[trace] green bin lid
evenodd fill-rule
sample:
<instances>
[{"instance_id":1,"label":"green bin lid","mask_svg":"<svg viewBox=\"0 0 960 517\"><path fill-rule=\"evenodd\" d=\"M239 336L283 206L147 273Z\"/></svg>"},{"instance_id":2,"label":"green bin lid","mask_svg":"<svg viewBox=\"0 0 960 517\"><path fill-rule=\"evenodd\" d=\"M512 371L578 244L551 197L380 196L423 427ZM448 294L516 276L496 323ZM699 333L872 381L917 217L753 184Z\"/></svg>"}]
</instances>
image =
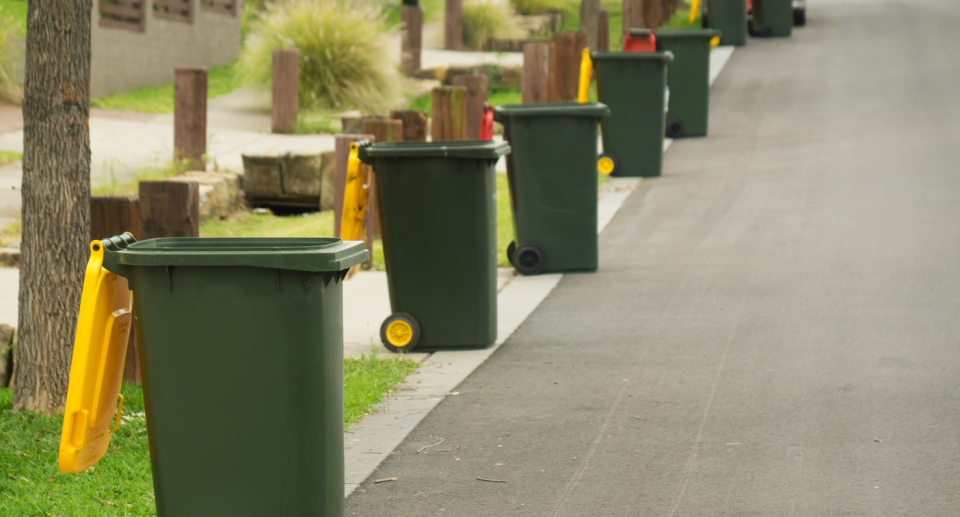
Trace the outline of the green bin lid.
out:
<instances>
[{"instance_id":1,"label":"green bin lid","mask_svg":"<svg viewBox=\"0 0 960 517\"><path fill-rule=\"evenodd\" d=\"M695 38L704 38L709 39L722 36L721 31L713 29L671 29L669 30L659 30L655 31L655 36L658 38L682 38L686 37Z\"/></svg>"},{"instance_id":2,"label":"green bin lid","mask_svg":"<svg viewBox=\"0 0 960 517\"><path fill-rule=\"evenodd\" d=\"M363 241L343 241L338 238L167 238L152 239L139 242L127 234L101 240L104 246L104 268L126 277L130 266L245 266L304 271L341 271L367 260L368 254Z\"/></svg>"},{"instance_id":3,"label":"green bin lid","mask_svg":"<svg viewBox=\"0 0 960 517\"><path fill-rule=\"evenodd\" d=\"M583 103L565 102L563 103L525 104L498 106L494 108L494 120L501 122L508 117L543 117L556 116L601 118L609 114L611 110L604 104L595 102Z\"/></svg>"},{"instance_id":4,"label":"green bin lid","mask_svg":"<svg viewBox=\"0 0 960 517\"><path fill-rule=\"evenodd\" d=\"M358 154L360 159L366 163L370 163L370 158L411 158L438 157L495 160L502 156L510 153L510 147L507 142L499 141L444 141L442 142L414 142L378 143L361 146Z\"/></svg>"},{"instance_id":5,"label":"green bin lid","mask_svg":"<svg viewBox=\"0 0 960 517\"><path fill-rule=\"evenodd\" d=\"M660 60L666 62L672 62L674 58L672 52L666 51L664 52L659 51L655 52L591 52L590 56L593 61L620 60Z\"/></svg>"}]
</instances>

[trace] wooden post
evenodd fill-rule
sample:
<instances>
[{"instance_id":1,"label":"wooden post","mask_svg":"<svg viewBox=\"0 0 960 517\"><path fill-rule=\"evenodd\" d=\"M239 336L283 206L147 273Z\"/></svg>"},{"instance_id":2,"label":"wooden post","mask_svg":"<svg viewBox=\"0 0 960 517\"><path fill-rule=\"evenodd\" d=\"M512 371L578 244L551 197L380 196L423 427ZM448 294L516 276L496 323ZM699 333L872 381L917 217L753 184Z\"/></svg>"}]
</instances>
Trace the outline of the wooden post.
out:
<instances>
[{"instance_id":1,"label":"wooden post","mask_svg":"<svg viewBox=\"0 0 960 517\"><path fill-rule=\"evenodd\" d=\"M582 51L586 46L586 36L581 33L568 32L554 35L552 39L553 45L550 57L550 102L557 102L570 101L577 99L579 80L579 73Z\"/></svg>"},{"instance_id":2,"label":"wooden post","mask_svg":"<svg viewBox=\"0 0 960 517\"><path fill-rule=\"evenodd\" d=\"M142 238L147 239L166 237L199 237L199 184L195 182L173 181L141 181L139 185L139 193L141 212Z\"/></svg>"},{"instance_id":3,"label":"wooden post","mask_svg":"<svg viewBox=\"0 0 960 517\"><path fill-rule=\"evenodd\" d=\"M447 50L461 50L463 46L462 27L462 0L445 0L445 44L444 48Z\"/></svg>"},{"instance_id":4,"label":"wooden post","mask_svg":"<svg viewBox=\"0 0 960 517\"><path fill-rule=\"evenodd\" d=\"M462 86L466 89L465 108L466 112L465 121L466 126L465 135L465 140L480 140L480 135L484 106L487 101L488 93L488 75L476 74L474 75L461 75L454 77L453 82L454 86Z\"/></svg>"},{"instance_id":5,"label":"wooden post","mask_svg":"<svg viewBox=\"0 0 960 517\"><path fill-rule=\"evenodd\" d=\"M420 110L392 110L390 113L390 118L402 121L403 125L403 141L427 141L428 119L427 112Z\"/></svg>"},{"instance_id":6,"label":"wooden post","mask_svg":"<svg viewBox=\"0 0 960 517\"><path fill-rule=\"evenodd\" d=\"M372 265L373 245L376 238L380 237L380 220L377 200L376 179L375 174L371 169L368 174L368 186L368 204L365 216L365 232L369 243L370 257L367 264ZM369 119L364 122L364 134L373 135L373 142L403 142L403 121L393 119Z\"/></svg>"},{"instance_id":7,"label":"wooden post","mask_svg":"<svg viewBox=\"0 0 960 517\"><path fill-rule=\"evenodd\" d=\"M528 42L523 45L523 55L522 100L524 104L549 102L549 81L550 59L552 43L546 42Z\"/></svg>"},{"instance_id":8,"label":"wooden post","mask_svg":"<svg viewBox=\"0 0 960 517\"><path fill-rule=\"evenodd\" d=\"M461 86L444 86L432 89L432 118L431 131L432 141L450 141L465 140L466 123L466 88Z\"/></svg>"},{"instance_id":9,"label":"wooden post","mask_svg":"<svg viewBox=\"0 0 960 517\"><path fill-rule=\"evenodd\" d=\"M420 70L421 64L423 10L417 6L402 5L401 10L401 71L406 74L413 74Z\"/></svg>"},{"instance_id":10,"label":"wooden post","mask_svg":"<svg viewBox=\"0 0 960 517\"><path fill-rule=\"evenodd\" d=\"M340 228L343 209L343 205L344 193L346 185L346 176L347 166L350 150L350 144L356 141L364 139L375 141L374 135L364 134L340 134L335 136L335 160L334 183L335 192L334 211L334 237L340 237ZM369 166L363 165L362 167L369 172ZM368 249L372 243L367 243Z\"/></svg>"},{"instance_id":11,"label":"wooden post","mask_svg":"<svg viewBox=\"0 0 960 517\"><path fill-rule=\"evenodd\" d=\"M272 133L293 133L295 128L298 115L299 95L299 53L297 49L286 50L276 48L273 52L272 85Z\"/></svg>"},{"instance_id":12,"label":"wooden post","mask_svg":"<svg viewBox=\"0 0 960 517\"><path fill-rule=\"evenodd\" d=\"M174 144L174 159L178 162L184 162L186 168L194 170L205 170L204 156L206 152L207 84L207 72L206 68L187 67L175 69Z\"/></svg>"},{"instance_id":13,"label":"wooden post","mask_svg":"<svg viewBox=\"0 0 960 517\"><path fill-rule=\"evenodd\" d=\"M91 240L95 240L110 237L128 232L139 240L141 236L140 203L137 196L94 196L90 197L91 207L90 215L91 219Z\"/></svg>"},{"instance_id":14,"label":"wooden post","mask_svg":"<svg viewBox=\"0 0 960 517\"><path fill-rule=\"evenodd\" d=\"M129 232L137 240L141 239L140 204L137 196L92 196L90 200L91 234L91 240L97 240ZM123 380L137 384L141 383L141 370L135 330L135 326L130 329L123 373Z\"/></svg>"},{"instance_id":15,"label":"wooden post","mask_svg":"<svg viewBox=\"0 0 960 517\"><path fill-rule=\"evenodd\" d=\"M660 10L661 4L660 0L645 0L643 3L643 18L647 28L652 29L656 29L660 24Z\"/></svg>"},{"instance_id":16,"label":"wooden post","mask_svg":"<svg viewBox=\"0 0 960 517\"><path fill-rule=\"evenodd\" d=\"M596 50L600 52L606 52L610 50L609 41L609 13L605 8L600 11L598 35Z\"/></svg>"}]
</instances>

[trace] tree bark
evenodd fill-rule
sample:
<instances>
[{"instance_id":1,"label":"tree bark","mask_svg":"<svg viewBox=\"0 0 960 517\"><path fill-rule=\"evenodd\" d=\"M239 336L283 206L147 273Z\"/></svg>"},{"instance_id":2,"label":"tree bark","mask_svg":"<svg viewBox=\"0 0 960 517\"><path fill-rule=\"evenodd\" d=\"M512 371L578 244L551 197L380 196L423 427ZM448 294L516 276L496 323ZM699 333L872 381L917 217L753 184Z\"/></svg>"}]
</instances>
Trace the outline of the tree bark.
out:
<instances>
[{"instance_id":1,"label":"tree bark","mask_svg":"<svg viewBox=\"0 0 960 517\"><path fill-rule=\"evenodd\" d=\"M586 35L587 46L592 49L598 49L599 22L600 18L601 4L600 0L582 0L580 10L579 32Z\"/></svg>"},{"instance_id":2,"label":"tree bark","mask_svg":"<svg viewBox=\"0 0 960 517\"><path fill-rule=\"evenodd\" d=\"M28 2L25 94L23 103L24 141L22 188L22 235L20 277L18 339L14 377L13 409L43 412L63 411L65 401L84 271L88 259L90 184L89 94L91 51L91 2L60 0Z\"/></svg>"},{"instance_id":3,"label":"tree bark","mask_svg":"<svg viewBox=\"0 0 960 517\"><path fill-rule=\"evenodd\" d=\"M622 0L622 33L620 45L622 46L623 42L629 35L630 28L648 28L644 21L644 5L648 0Z\"/></svg>"}]
</instances>

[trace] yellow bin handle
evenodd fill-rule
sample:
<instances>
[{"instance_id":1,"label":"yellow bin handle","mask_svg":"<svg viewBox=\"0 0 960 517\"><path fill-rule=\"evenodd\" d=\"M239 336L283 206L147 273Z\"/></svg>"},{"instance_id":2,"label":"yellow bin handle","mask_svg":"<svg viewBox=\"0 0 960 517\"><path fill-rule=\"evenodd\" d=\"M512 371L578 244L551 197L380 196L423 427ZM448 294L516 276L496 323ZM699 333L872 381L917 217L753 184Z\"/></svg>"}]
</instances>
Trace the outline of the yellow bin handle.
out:
<instances>
[{"instance_id":1,"label":"yellow bin handle","mask_svg":"<svg viewBox=\"0 0 960 517\"><path fill-rule=\"evenodd\" d=\"M350 143L350 151L348 159L340 232L340 238L345 241L354 241L363 240L364 235L363 228L363 222L368 200L368 186L364 184L361 172L361 162L358 156L359 144L367 141L362 141Z\"/></svg>"},{"instance_id":2,"label":"yellow bin handle","mask_svg":"<svg viewBox=\"0 0 960 517\"><path fill-rule=\"evenodd\" d=\"M578 93L578 103L588 103L588 95L592 72L592 61L590 57L590 52L589 48L584 48L582 54L580 69L580 77Z\"/></svg>"}]
</instances>

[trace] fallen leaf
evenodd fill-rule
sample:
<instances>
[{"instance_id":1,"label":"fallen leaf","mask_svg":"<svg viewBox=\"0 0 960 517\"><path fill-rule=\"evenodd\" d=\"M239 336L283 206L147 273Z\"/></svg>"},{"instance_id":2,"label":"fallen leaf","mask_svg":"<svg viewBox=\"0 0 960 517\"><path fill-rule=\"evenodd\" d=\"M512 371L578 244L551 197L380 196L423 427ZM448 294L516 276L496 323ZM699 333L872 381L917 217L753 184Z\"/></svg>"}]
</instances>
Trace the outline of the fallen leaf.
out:
<instances>
[{"instance_id":1,"label":"fallen leaf","mask_svg":"<svg viewBox=\"0 0 960 517\"><path fill-rule=\"evenodd\" d=\"M878 438L874 438L873 441L881 444L882 440Z\"/></svg>"},{"instance_id":2,"label":"fallen leaf","mask_svg":"<svg viewBox=\"0 0 960 517\"><path fill-rule=\"evenodd\" d=\"M377 484L386 482L397 481L398 478L396 477L390 477L392 478L388 478L377 480L375 480L374 483Z\"/></svg>"}]
</instances>

